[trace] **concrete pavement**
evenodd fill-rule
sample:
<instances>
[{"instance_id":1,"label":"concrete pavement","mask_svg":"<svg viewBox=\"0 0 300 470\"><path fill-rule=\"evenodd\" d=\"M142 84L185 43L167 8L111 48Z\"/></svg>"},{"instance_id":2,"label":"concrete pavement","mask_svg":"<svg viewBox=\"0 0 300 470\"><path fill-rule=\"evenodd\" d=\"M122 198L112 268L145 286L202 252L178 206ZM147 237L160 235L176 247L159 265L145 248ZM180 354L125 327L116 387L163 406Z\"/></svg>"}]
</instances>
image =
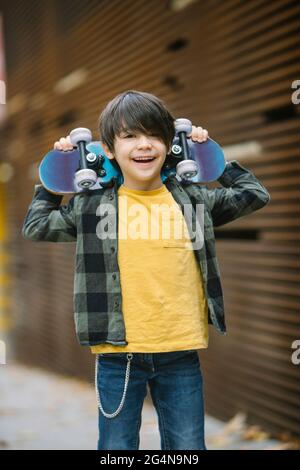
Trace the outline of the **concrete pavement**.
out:
<instances>
[{"instance_id":1,"label":"concrete pavement","mask_svg":"<svg viewBox=\"0 0 300 470\"><path fill-rule=\"evenodd\" d=\"M97 408L95 392L93 385L83 381L50 373L41 369L25 366L15 362L0 366L0 388L1 392L0 409L0 449L87 449L96 450L98 435L97 422ZM206 441L208 449L268 449L279 448L283 445L269 438L266 434L260 433L258 440L244 440L245 430L245 420L243 415L238 415L229 423L224 423L209 416L206 417ZM140 450L160 450L160 439L156 412L151 402L151 398L147 396L143 407L142 422L140 437Z\"/></svg>"}]
</instances>

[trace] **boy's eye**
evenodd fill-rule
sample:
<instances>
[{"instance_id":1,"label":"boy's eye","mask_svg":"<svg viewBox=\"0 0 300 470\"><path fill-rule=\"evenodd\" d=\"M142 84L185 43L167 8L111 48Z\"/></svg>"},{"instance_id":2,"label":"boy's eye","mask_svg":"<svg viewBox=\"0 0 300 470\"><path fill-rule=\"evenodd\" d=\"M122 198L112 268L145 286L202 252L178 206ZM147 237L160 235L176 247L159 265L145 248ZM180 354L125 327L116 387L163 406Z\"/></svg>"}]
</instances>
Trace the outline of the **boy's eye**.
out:
<instances>
[{"instance_id":1,"label":"boy's eye","mask_svg":"<svg viewBox=\"0 0 300 470\"><path fill-rule=\"evenodd\" d=\"M129 134L123 134L122 138L123 137L124 138L128 138L135 137L135 134L131 134L127 133ZM158 134L154 133L150 133L148 134L151 138L152 137L158 138L159 136Z\"/></svg>"}]
</instances>

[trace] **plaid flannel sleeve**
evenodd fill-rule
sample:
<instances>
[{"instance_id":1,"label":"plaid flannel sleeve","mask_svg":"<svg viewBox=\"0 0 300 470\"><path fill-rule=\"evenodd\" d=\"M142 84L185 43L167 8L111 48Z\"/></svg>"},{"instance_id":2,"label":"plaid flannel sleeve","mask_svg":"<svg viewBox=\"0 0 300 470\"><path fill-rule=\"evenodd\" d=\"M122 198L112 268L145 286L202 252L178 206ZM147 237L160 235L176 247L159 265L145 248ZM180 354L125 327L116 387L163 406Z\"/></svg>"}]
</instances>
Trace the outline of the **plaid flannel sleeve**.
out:
<instances>
[{"instance_id":1,"label":"plaid flannel sleeve","mask_svg":"<svg viewBox=\"0 0 300 470\"><path fill-rule=\"evenodd\" d=\"M77 234L75 216L75 206L74 208L75 197L71 198L68 204L60 206L63 196L53 194L49 192L40 184L35 185L33 198L24 221L22 229L22 233L23 237L32 241L65 242L72 242L76 240Z\"/></svg>"},{"instance_id":2,"label":"plaid flannel sleeve","mask_svg":"<svg viewBox=\"0 0 300 470\"><path fill-rule=\"evenodd\" d=\"M270 200L270 196L267 190L258 180L252 172L235 161L227 162L224 172L218 180L224 188L209 189L205 188L206 194L213 221L213 226L220 226L228 223L236 219L249 214L265 206Z\"/></svg>"}]
</instances>

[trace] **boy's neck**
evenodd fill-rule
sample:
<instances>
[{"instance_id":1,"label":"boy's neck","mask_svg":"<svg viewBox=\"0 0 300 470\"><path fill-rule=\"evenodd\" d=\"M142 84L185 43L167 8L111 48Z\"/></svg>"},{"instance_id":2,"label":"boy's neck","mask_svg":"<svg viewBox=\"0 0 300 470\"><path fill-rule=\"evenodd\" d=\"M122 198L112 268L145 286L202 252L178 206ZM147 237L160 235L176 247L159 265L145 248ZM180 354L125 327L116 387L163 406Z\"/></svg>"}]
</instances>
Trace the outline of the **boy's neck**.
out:
<instances>
[{"instance_id":1,"label":"boy's neck","mask_svg":"<svg viewBox=\"0 0 300 470\"><path fill-rule=\"evenodd\" d=\"M161 178L159 180L151 181L138 181L134 182L132 181L124 180L123 187L130 189L144 191L150 191L161 188L163 185Z\"/></svg>"}]
</instances>

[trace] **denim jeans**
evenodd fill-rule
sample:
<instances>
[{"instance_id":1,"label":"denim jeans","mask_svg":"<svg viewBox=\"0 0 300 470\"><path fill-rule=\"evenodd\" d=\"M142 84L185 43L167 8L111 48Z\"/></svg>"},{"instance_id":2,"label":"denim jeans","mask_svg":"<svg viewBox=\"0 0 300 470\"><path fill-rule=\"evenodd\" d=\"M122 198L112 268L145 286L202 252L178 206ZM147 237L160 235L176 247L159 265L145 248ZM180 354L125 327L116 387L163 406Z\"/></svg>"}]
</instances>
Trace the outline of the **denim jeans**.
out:
<instances>
[{"instance_id":1,"label":"denim jeans","mask_svg":"<svg viewBox=\"0 0 300 470\"><path fill-rule=\"evenodd\" d=\"M99 416L99 431L98 450L139 450L140 434L142 409L144 400L147 394L148 383L153 404L157 412L162 450L206 450L204 436L204 413L203 382L198 354L196 350L159 353L130 353L131 358L129 380L123 407L117 416L108 419L98 408ZM113 413L118 409L123 395L128 353L104 353L98 355L96 366L97 374L97 390L104 413Z\"/></svg>"}]
</instances>

